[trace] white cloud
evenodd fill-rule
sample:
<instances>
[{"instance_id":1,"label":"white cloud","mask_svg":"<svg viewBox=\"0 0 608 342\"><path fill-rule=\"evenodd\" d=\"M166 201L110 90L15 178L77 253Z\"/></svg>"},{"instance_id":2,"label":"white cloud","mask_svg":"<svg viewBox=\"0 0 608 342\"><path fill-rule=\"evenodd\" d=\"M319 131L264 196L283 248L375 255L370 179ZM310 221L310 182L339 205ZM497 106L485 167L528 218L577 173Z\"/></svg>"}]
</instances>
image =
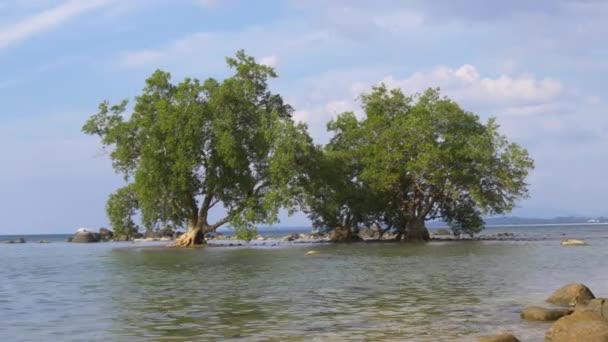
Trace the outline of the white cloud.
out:
<instances>
[{"instance_id":1,"label":"white cloud","mask_svg":"<svg viewBox=\"0 0 608 342\"><path fill-rule=\"evenodd\" d=\"M20 42L29 38L34 35L51 29L83 13L108 4L114 0L71 0L54 7L35 14L22 20L0 29L0 49Z\"/></svg>"},{"instance_id":2,"label":"white cloud","mask_svg":"<svg viewBox=\"0 0 608 342\"><path fill-rule=\"evenodd\" d=\"M542 102L554 99L564 91L564 86L560 81L549 78L538 79L530 75L524 74L514 76L503 74L496 77L482 77L474 66L467 64L455 69L444 66L437 67L429 71L417 72L405 79L398 79L393 76L388 76L384 78L383 82L392 87L399 87L410 93L420 91L429 86L439 86L446 93L458 100L465 101L473 101L477 103L499 104L508 106Z\"/></svg>"},{"instance_id":3,"label":"white cloud","mask_svg":"<svg viewBox=\"0 0 608 342\"><path fill-rule=\"evenodd\" d=\"M269 55L271 56L266 56L261 58L259 61L260 65L261 64L275 68L277 66L278 62L278 57L275 55Z\"/></svg>"}]
</instances>

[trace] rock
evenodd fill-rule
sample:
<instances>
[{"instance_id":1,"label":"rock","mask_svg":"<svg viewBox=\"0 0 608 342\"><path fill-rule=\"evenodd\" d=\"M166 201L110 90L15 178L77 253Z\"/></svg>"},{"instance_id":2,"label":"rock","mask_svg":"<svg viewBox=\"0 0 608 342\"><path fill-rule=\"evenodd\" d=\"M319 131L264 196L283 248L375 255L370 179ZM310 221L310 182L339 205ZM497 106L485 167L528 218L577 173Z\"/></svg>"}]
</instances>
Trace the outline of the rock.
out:
<instances>
[{"instance_id":1,"label":"rock","mask_svg":"<svg viewBox=\"0 0 608 342\"><path fill-rule=\"evenodd\" d=\"M447 236L452 235L452 233L449 229L443 228L442 229L438 229L433 232L435 234L433 235L443 236Z\"/></svg>"},{"instance_id":2,"label":"rock","mask_svg":"<svg viewBox=\"0 0 608 342\"><path fill-rule=\"evenodd\" d=\"M550 303L558 305L566 305L573 306L579 304L584 304L596 297L593 294L585 285L578 283L572 283L562 287L554 292L547 300Z\"/></svg>"},{"instance_id":3,"label":"rock","mask_svg":"<svg viewBox=\"0 0 608 342\"><path fill-rule=\"evenodd\" d=\"M299 238L302 239L308 239L309 237L305 234L299 234Z\"/></svg>"},{"instance_id":4,"label":"rock","mask_svg":"<svg viewBox=\"0 0 608 342\"><path fill-rule=\"evenodd\" d=\"M75 234L71 242L78 243L90 243L99 242L100 240L100 235L97 233L89 231L83 231L85 232L80 231Z\"/></svg>"},{"instance_id":5,"label":"rock","mask_svg":"<svg viewBox=\"0 0 608 342\"><path fill-rule=\"evenodd\" d=\"M158 240L161 241L170 241L173 239L170 237L162 237Z\"/></svg>"},{"instance_id":6,"label":"rock","mask_svg":"<svg viewBox=\"0 0 608 342\"><path fill-rule=\"evenodd\" d=\"M111 241L114 237L114 233L110 230L106 228L100 228L99 232L100 238L100 240L105 241Z\"/></svg>"},{"instance_id":7,"label":"rock","mask_svg":"<svg viewBox=\"0 0 608 342\"><path fill-rule=\"evenodd\" d=\"M608 342L608 321L604 320L600 315L594 312L586 311L576 311L572 314L564 317L555 322L547 332L545 338L545 342Z\"/></svg>"},{"instance_id":8,"label":"rock","mask_svg":"<svg viewBox=\"0 0 608 342\"><path fill-rule=\"evenodd\" d=\"M18 239L13 241L13 243L19 244L26 243L26 240L24 238L20 238Z\"/></svg>"},{"instance_id":9,"label":"rock","mask_svg":"<svg viewBox=\"0 0 608 342\"><path fill-rule=\"evenodd\" d=\"M578 304L575 309L575 311L585 311L592 312L596 313L602 317L603 319L608 321L608 299L602 298L593 299L586 304Z\"/></svg>"},{"instance_id":10,"label":"rock","mask_svg":"<svg viewBox=\"0 0 608 342\"><path fill-rule=\"evenodd\" d=\"M262 241L266 240L266 238L262 236L259 236L255 239L258 241Z\"/></svg>"},{"instance_id":11,"label":"rock","mask_svg":"<svg viewBox=\"0 0 608 342\"><path fill-rule=\"evenodd\" d=\"M501 334L490 336L486 336L478 338L478 342L520 342L520 340L516 338L513 334L507 333L503 333Z\"/></svg>"},{"instance_id":12,"label":"rock","mask_svg":"<svg viewBox=\"0 0 608 342\"><path fill-rule=\"evenodd\" d=\"M583 246L588 244L585 241L576 239L564 239L562 240L561 240L560 244L566 246Z\"/></svg>"},{"instance_id":13,"label":"rock","mask_svg":"<svg viewBox=\"0 0 608 342\"><path fill-rule=\"evenodd\" d=\"M293 233L282 238L283 241L292 241L296 240L300 238L299 234Z\"/></svg>"},{"instance_id":14,"label":"rock","mask_svg":"<svg viewBox=\"0 0 608 342\"><path fill-rule=\"evenodd\" d=\"M521 314L521 318L528 320L537 321L554 321L564 316L571 314L573 310L569 308L546 308L535 306L527 306L522 310Z\"/></svg>"},{"instance_id":15,"label":"rock","mask_svg":"<svg viewBox=\"0 0 608 342\"><path fill-rule=\"evenodd\" d=\"M39 243L45 244L50 242L47 240L40 240Z\"/></svg>"},{"instance_id":16,"label":"rock","mask_svg":"<svg viewBox=\"0 0 608 342\"><path fill-rule=\"evenodd\" d=\"M374 227L378 227L374 225L371 226L373 227L367 228L363 228L359 229L358 236L360 239L367 240L372 240L379 239L380 235L380 233L379 229L372 228Z\"/></svg>"},{"instance_id":17,"label":"rock","mask_svg":"<svg viewBox=\"0 0 608 342\"><path fill-rule=\"evenodd\" d=\"M68 242L72 242L73 238L69 237L71 238L67 238L63 241Z\"/></svg>"}]
</instances>

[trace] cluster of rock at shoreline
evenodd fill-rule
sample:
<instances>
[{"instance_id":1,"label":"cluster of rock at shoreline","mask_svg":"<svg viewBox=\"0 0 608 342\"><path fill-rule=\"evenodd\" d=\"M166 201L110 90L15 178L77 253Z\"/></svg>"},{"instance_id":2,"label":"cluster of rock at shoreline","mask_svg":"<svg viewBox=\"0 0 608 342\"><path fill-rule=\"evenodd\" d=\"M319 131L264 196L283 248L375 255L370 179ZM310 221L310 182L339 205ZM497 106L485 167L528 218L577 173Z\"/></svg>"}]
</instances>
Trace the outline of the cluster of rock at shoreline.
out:
<instances>
[{"instance_id":1,"label":"cluster of rock at shoreline","mask_svg":"<svg viewBox=\"0 0 608 342\"><path fill-rule=\"evenodd\" d=\"M526 306L521 313L522 319L533 321L555 321L547 331L545 335L545 342L608 342L608 298L596 298L589 288L579 283L571 283L554 292L546 301L554 306L549 307L533 306ZM511 333L503 333L498 335L481 337L477 340L481 342L516 342L521 341Z\"/></svg>"}]
</instances>

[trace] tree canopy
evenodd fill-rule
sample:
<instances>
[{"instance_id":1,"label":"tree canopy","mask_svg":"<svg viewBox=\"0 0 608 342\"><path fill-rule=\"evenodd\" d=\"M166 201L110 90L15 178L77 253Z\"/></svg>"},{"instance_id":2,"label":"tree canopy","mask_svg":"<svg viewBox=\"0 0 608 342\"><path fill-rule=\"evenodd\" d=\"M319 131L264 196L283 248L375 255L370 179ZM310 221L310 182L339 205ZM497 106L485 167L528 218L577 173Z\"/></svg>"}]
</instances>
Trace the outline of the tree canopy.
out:
<instances>
[{"instance_id":1,"label":"tree canopy","mask_svg":"<svg viewBox=\"0 0 608 342\"><path fill-rule=\"evenodd\" d=\"M107 208L113 224L122 227L134 227L129 218L138 210L145 226L166 225L188 227L188 231L175 245L187 246L204 242L204 234L213 231L227 223L240 229L252 228L254 224L276 222L279 208L293 206L293 194L300 182L302 160L313 148L305 125L294 123L291 117L293 110L279 95L270 91L268 81L277 76L271 67L256 63L254 58L239 50L234 58L227 58L227 64L234 74L220 81L209 77L204 81L188 78L177 84L173 84L169 73L158 70L149 77L141 94L136 97L132 112L127 116L128 100L112 106L106 101L100 104L98 113L90 117L83 128L84 133L100 136L103 145L110 148L110 154L115 170L124 176L129 185L111 196ZM219 205L227 215L215 222L208 222L210 210ZM123 205L131 209L115 209Z\"/></svg>"},{"instance_id":2,"label":"tree canopy","mask_svg":"<svg viewBox=\"0 0 608 342\"><path fill-rule=\"evenodd\" d=\"M447 222L455 234L479 232L483 227L483 216L501 214L511 211L516 201L528 194L527 175L534 165L526 150L499 133L499 128L494 118L482 123L477 115L463 110L456 102L441 96L438 89L429 89L415 96L407 96L400 90L380 85L361 97L364 116L360 119L352 112L342 113L328 124L328 130L334 135L323 151L323 159L335 172L335 177L325 177L317 182L323 186L312 187L307 196L307 212L316 225L328 228L343 227L350 229L373 222L398 231L397 239L416 240L428 240L429 236L425 226L425 220L441 219Z\"/></svg>"}]
</instances>

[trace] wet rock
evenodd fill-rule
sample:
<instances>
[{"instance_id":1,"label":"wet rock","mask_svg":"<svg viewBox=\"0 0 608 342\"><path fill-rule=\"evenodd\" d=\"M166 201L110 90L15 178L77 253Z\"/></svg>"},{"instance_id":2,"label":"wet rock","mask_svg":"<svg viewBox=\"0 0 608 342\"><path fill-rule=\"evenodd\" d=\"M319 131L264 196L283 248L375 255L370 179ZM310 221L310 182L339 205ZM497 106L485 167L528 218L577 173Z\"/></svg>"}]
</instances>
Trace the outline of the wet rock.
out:
<instances>
[{"instance_id":1,"label":"wet rock","mask_svg":"<svg viewBox=\"0 0 608 342\"><path fill-rule=\"evenodd\" d=\"M576 311L572 314L564 317L555 322L547 332L545 336L545 342L608 342L608 322L600 315L594 312L586 311Z\"/></svg>"},{"instance_id":2,"label":"wet rock","mask_svg":"<svg viewBox=\"0 0 608 342\"><path fill-rule=\"evenodd\" d=\"M99 233L94 232L90 231L79 231L73 237L71 242L76 243L93 243L98 242L100 241L100 237Z\"/></svg>"},{"instance_id":3,"label":"wet rock","mask_svg":"<svg viewBox=\"0 0 608 342\"><path fill-rule=\"evenodd\" d=\"M561 240L560 244L566 246L584 246L588 244L585 241L576 239L564 239L562 240Z\"/></svg>"},{"instance_id":4,"label":"wet rock","mask_svg":"<svg viewBox=\"0 0 608 342\"><path fill-rule=\"evenodd\" d=\"M598 298L590 300L587 304L578 304L575 309L575 311L584 311L597 313L599 315L604 319L608 321L608 299L604 298Z\"/></svg>"},{"instance_id":5,"label":"wet rock","mask_svg":"<svg viewBox=\"0 0 608 342\"><path fill-rule=\"evenodd\" d=\"M569 308L547 308L536 306L528 306L523 309L521 313L521 318L528 320L539 321L554 321L564 316L571 314L573 310Z\"/></svg>"},{"instance_id":6,"label":"wet rock","mask_svg":"<svg viewBox=\"0 0 608 342\"><path fill-rule=\"evenodd\" d=\"M520 340L516 338L513 334L507 333L503 333L501 334L490 336L486 336L478 338L478 342L520 342Z\"/></svg>"},{"instance_id":7,"label":"wet rock","mask_svg":"<svg viewBox=\"0 0 608 342\"><path fill-rule=\"evenodd\" d=\"M579 283L572 283L562 287L554 292L547 300L550 303L558 305L566 305L573 306L579 304L584 304L595 298L594 294L590 290L590 289L583 284Z\"/></svg>"},{"instance_id":8,"label":"wet rock","mask_svg":"<svg viewBox=\"0 0 608 342\"><path fill-rule=\"evenodd\" d=\"M47 240L40 240L39 243L45 244L50 242Z\"/></svg>"}]
</instances>

